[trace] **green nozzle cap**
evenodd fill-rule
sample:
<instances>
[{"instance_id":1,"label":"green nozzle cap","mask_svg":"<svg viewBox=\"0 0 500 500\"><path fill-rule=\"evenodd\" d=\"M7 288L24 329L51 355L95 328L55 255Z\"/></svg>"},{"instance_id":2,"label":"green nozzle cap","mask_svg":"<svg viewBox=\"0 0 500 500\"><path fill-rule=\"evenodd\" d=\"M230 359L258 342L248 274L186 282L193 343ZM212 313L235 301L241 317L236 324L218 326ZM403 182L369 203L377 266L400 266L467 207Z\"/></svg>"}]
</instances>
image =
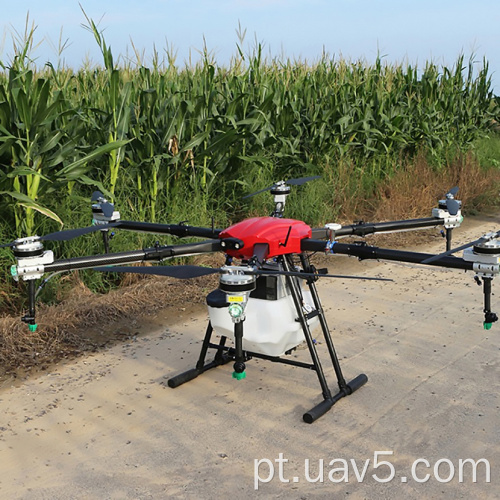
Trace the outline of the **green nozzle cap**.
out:
<instances>
[{"instance_id":1,"label":"green nozzle cap","mask_svg":"<svg viewBox=\"0 0 500 500\"><path fill-rule=\"evenodd\" d=\"M38 325L36 324L30 324L28 325L30 332L35 332L37 328Z\"/></svg>"},{"instance_id":2,"label":"green nozzle cap","mask_svg":"<svg viewBox=\"0 0 500 500\"><path fill-rule=\"evenodd\" d=\"M240 373L234 372L233 371L232 377L236 379L237 380L241 380L245 378L246 378L246 373L245 371Z\"/></svg>"},{"instance_id":3,"label":"green nozzle cap","mask_svg":"<svg viewBox=\"0 0 500 500\"><path fill-rule=\"evenodd\" d=\"M17 275L17 267L16 265L12 265L10 269L11 275L14 277L18 276Z\"/></svg>"},{"instance_id":4,"label":"green nozzle cap","mask_svg":"<svg viewBox=\"0 0 500 500\"><path fill-rule=\"evenodd\" d=\"M490 330L492 326L492 323L489 323L485 322L484 321L483 326L485 330Z\"/></svg>"}]
</instances>

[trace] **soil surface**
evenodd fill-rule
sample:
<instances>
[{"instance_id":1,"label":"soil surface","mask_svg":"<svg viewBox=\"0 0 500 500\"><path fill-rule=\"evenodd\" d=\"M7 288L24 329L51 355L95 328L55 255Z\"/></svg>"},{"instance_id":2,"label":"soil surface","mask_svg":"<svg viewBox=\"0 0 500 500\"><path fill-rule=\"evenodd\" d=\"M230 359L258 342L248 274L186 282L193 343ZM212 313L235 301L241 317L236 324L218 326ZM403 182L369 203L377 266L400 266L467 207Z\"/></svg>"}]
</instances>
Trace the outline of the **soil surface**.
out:
<instances>
[{"instance_id":1,"label":"soil surface","mask_svg":"<svg viewBox=\"0 0 500 500\"><path fill-rule=\"evenodd\" d=\"M325 498L386 499L413 498L498 498L500 490L500 395L500 324L483 331L483 296L471 273L420 266L364 261L335 255L327 259L329 272L393 278L393 282L320 279L318 288L346 379L350 380L362 372L368 374L368 383L352 395L339 401L330 411L310 426L302 421L302 414L323 400L314 371L255 359L248 362L246 380L233 380L231 364L219 367L176 389L167 387L168 378L195 366L208 316L203 305L185 300L158 312L154 317L115 322L108 335L127 339L73 360L68 360L19 382L5 384L0 393L3 416L0 426L0 490L3 498L37 499L289 498L298 499ZM499 216L489 215L470 219L454 233L454 244L460 245L499 227ZM336 380L318 332L318 349L331 389L335 392ZM438 252L445 244L438 236L426 244L425 251ZM309 363L308 350L301 347L292 354L292 358ZM479 462L474 482L471 463L461 463L468 458ZM106 342L106 331L92 327ZM493 310L498 312L496 295L492 296ZM379 237L372 241L383 247L385 240ZM321 256L318 266L326 263Z\"/></svg>"}]
</instances>

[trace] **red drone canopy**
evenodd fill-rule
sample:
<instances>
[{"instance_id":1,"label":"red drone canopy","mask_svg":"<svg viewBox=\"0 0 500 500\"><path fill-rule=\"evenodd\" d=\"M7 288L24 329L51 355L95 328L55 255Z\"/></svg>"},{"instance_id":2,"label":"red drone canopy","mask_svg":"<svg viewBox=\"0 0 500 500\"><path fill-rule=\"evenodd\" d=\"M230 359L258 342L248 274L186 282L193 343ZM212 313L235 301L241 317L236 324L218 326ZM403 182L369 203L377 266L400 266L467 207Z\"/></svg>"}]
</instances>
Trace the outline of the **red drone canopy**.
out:
<instances>
[{"instance_id":1,"label":"red drone canopy","mask_svg":"<svg viewBox=\"0 0 500 500\"><path fill-rule=\"evenodd\" d=\"M267 258L272 258L276 256L281 255L301 252L301 241L305 238L310 238L312 234L311 227L302 221L297 220L272 217L255 217L243 221L233 225L221 232L219 236L222 239L230 237L239 239L244 242L243 248L236 250L228 250L227 253L231 256L240 259L250 259L254 254L254 244L267 244L269 248Z\"/></svg>"}]
</instances>

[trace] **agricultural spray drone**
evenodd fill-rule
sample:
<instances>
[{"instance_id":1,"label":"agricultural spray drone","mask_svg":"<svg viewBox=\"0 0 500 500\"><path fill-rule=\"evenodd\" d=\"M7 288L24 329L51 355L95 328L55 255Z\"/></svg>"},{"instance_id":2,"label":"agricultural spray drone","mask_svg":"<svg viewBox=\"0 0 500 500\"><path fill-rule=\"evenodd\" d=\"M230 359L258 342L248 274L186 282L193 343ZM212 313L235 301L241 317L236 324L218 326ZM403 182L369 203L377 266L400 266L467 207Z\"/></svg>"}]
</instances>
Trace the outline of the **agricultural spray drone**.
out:
<instances>
[{"instance_id":1,"label":"agricultural spray drone","mask_svg":"<svg viewBox=\"0 0 500 500\"><path fill-rule=\"evenodd\" d=\"M26 281L29 295L28 312L22 319L32 330L36 329L35 313L36 281L46 274L91 268L104 272L128 272L159 275L187 279L215 273L220 274L219 287L207 295L209 320L198 361L194 368L169 379L168 386L175 388L218 366L233 362L233 377L238 380L245 378L245 363L254 357L304 368L315 371L322 391L322 401L303 415L304 422L311 423L323 415L340 399L353 393L367 382L367 376L362 373L349 382L344 379L315 283L320 278L381 279L351 276L330 275L326 269L316 269L310 262L310 252L356 256L360 259L388 260L474 271L476 282L482 280L484 297L484 328L488 329L498 319L490 305L492 279L500 272L500 233L491 233L458 248L451 249L452 230L462 224L461 202L455 199L459 188L451 189L427 218L375 223L358 222L352 225L329 223L322 228L312 228L302 221L284 218L286 200L293 186L299 186L318 177L307 177L279 182L250 196L269 190L274 198L274 209L271 216L246 219L223 230L190 226L183 223L171 225L120 220L120 215L99 191L92 195L94 226L19 239L2 246L11 246L18 263L10 268L14 279ZM421 229L444 226L446 239L446 252L437 255L368 246L365 242L343 243L337 241L343 237ZM166 245L119 253L109 253L109 229L123 229L205 239L197 243ZM51 250L44 250L43 241L63 241L95 231L102 231L105 254L56 260ZM226 261L222 268L210 268L191 265L128 267L121 265L142 262L161 262L169 258L223 251ZM311 332L317 327L321 329L338 384L338 392L332 395ZM310 364L286 356L305 341L311 357ZM213 360L206 362L208 350L216 351ZM220 335L218 343L211 341L214 331ZM462 259L451 255L460 250L464 250Z\"/></svg>"}]
</instances>

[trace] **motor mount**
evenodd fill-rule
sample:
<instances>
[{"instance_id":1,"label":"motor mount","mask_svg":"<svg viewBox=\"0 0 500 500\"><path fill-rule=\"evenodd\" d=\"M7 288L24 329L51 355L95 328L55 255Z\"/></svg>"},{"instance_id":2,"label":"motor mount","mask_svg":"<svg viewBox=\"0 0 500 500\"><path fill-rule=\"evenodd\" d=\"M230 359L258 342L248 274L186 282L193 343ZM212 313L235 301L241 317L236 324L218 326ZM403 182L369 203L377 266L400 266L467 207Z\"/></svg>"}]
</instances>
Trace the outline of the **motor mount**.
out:
<instances>
[{"instance_id":1,"label":"motor mount","mask_svg":"<svg viewBox=\"0 0 500 500\"><path fill-rule=\"evenodd\" d=\"M446 205L446 200L440 200L437 208L432 208L432 216L442 220L442 224L445 229L452 229L457 228L460 226L464 219L461 213L461 210L459 209L456 214L450 214ZM461 203L457 199L456 202Z\"/></svg>"},{"instance_id":2,"label":"motor mount","mask_svg":"<svg viewBox=\"0 0 500 500\"><path fill-rule=\"evenodd\" d=\"M11 273L16 282L20 279L25 281L38 279L42 277L45 271L44 266L54 262L54 256L52 250L44 250L43 245L38 236L31 236L17 239L13 248L13 253L17 260L17 265L11 266Z\"/></svg>"},{"instance_id":3,"label":"motor mount","mask_svg":"<svg viewBox=\"0 0 500 500\"><path fill-rule=\"evenodd\" d=\"M275 207L274 212L270 215L273 217L282 218L283 216L286 203L286 199L291 191L291 187L284 181L280 181L276 183L270 191L274 198Z\"/></svg>"},{"instance_id":4,"label":"motor mount","mask_svg":"<svg viewBox=\"0 0 500 500\"><path fill-rule=\"evenodd\" d=\"M500 271L500 242L497 238L497 233L491 232L482 237L480 242L464 249L463 254L463 260L474 263L473 270L481 277L495 277Z\"/></svg>"},{"instance_id":5,"label":"motor mount","mask_svg":"<svg viewBox=\"0 0 500 500\"><path fill-rule=\"evenodd\" d=\"M491 293L492 281L496 275L500 273L500 242L497 238L497 233L491 232L484 236L482 240L476 244L465 249L463 253L463 259L474 263L473 270L476 272L475 279L480 285L481 279L483 283L484 305L484 316L483 326L485 330L491 329L493 323L499 320L497 314L491 311Z\"/></svg>"}]
</instances>

